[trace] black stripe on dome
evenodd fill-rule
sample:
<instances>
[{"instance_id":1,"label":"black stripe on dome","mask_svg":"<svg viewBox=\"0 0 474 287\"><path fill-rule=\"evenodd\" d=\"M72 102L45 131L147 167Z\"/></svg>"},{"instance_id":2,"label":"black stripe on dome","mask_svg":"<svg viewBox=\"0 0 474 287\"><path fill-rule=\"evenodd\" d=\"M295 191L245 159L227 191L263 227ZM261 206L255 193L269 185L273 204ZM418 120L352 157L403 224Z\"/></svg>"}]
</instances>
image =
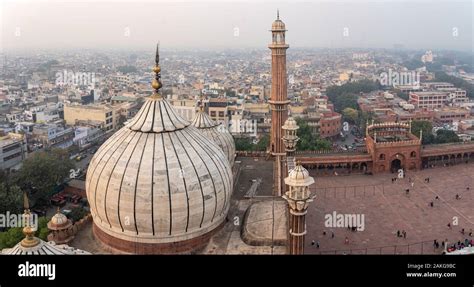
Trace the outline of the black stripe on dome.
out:
<instances>
[{"instance_id":1,"label":"black stripe on dome","mask_svg":"<svg viewBox=\"0 0 474 287\"><path fill-rule=\"evenodd\" d=\"M222 214L225 210L225 209L227 202L227 190L226 185L224 181L225 181L229 184L230 189L232 185L227 172L228 171L226 167L228 167L226 163L226 162L221 161L224 160L228 162L225 158L223 159L215 155L216 150L213 150L210 146L205 143L203 143L201 139L199 137L198 134L194 134L190 131L189 134L203 149L207 154L213 162L215 166L216 166L220 176L220 178L224 188L224 203L223 208L220 213ZM199 133L199 135L201 135L198 130L197 129L192 132L194 132ZM224 171L224 176L222 175L221 170L222 168ZM219 146L217 148L220 150Z\"/></svg>"},{"instance_id":2,"label":"black stripe on dome","mask_svg":"<svg viewBox=\"0 0 474 287\"><path fill-rule=\"evenodd\" d=\"M95 170L99 165L102 160L114 146L116 147L114 151L110 155L103 166L98 176L95 184L94 193L94 198L95 212L97 213L97 217L101 220L101 223L103 220L100 215L98 211L97 204L97 187L101 178L102 173L109 161L113 156L118 148L130 135L127 131L123 133L124 137L121 139L120 143L116 142L110 147L97 164L94 170L93 176L95 174ZM111 226L107 218L107 214L105 211L107 222L108 222L110 227L112 227ZM104 207L106 207L106 204L104 200ZM105 201L106 196L106 194L104 199ZM93 177L92 179L91 177L91 183L92 181ZM106 192L107 194L107 190L106 188ZM109 179L110 181L110 176Z\"/></svg>"},{"instance_id":3,"label":"black stripe on dome","mask_svg":"<svg viewBox=\"0 0 474 287\"><path fill-rule=\"evenodd\" d=\"M122 174L121 181L118 190L117 211L119 224L122 230L124 233L124 229L120 218L120 203L123 180L128 167L129 162L134 152L136 147L140 141L141 137L144 133L142 133L136 132L133 139L131 142L134 140L136 135L140 135L134 146L126 162L125 168ZM114 171L116 166L115 164L112 170L111 175ZM116 163L119 162L123 154L122 152L122 154L119 158ZM109 177L109 183L110 181L111 176ZM128 144L127 147L124 151L128 148Z\"/></svg>"},{"instance_id":4,"label":"black stripe on dome","mask_svg":"<svg viewBox=\"0 0 474 287\"><path fill-rule=\"evenodd\" d=\"M169 219L170 217L169 224L169 235L173 234L172 233L172 208L171 193L170 180L169 176L167 159L166 150L164 142L164 137L161 133L160 135L162 140L162 149L164 154L165 166L166 173L168 186L168 190L169 208Z\"/></svg>"},{"instance_id":5,"label":"black stripe on dome","mask_svg":"<svg viewBox=\"0 0 474 287\"><path fill-rule=\"evenodd\" d=\"M202 217L199 226L201 229L205 214L205 209L206 211L205 205L205 201L203 189L200 176L198 173L193 161L189 155L187 150L184 146L181 140L178 135L178 134L182 136L182 131L179 131L179 133L177 133L177 137L181 144L188 158L191 163L199 183L201 193L203 210L202 215ZM209 175L210 173L206 164L202 159L199 154L195 149L193 145L189 143L189 141L185 138L187 142L199 157L206 167Z\"/></svg>"},{"instance_id":6,"label":"black stripe on dome","mask_svg":"<svg viewBox=\"0 0 474 287\"><path fill-rule=\"evenodd\" d=\"M189 224L189 217L190 213L189 202L189 198L186 181L185 176L186 175L182 175L183 183L184 185L187 202L187 210L186 223L185 232L187 232ZM183 173L183 170L179 156L179 154L177 153L175 145L171 137L171 133L168 133L169 138L177 159L181 174Z\"/></svg>"},{"instance_id":7,"label":"black stripe on dome","mask_svg":"<svg viewBox=\"0 0 474 287\"><path fill-rule=\"evenodd\" d=\"M123 133L126 135L121 142L117 145L115 149L109 157L103 167L99 174L98 179L95 186L95 196L97 196L97 188L100 180L102 176L102 173L107 165L108 165L109 161L113 156L116 152L119 146L120 147L131 135L133 139L133 136L136 134L131 132L129 133ZM106 220L110 227L112 227L108 218L107 209L107 198L109 183L113 173L115 166L126 149L131 141L131 139L127 144L127 145L118 158L113 167L110 175L108 178L104 196L104 211L106 218ZM98 211L97 206L97 200L95 197L95 201L97 216L103 221Z\"/></svg>"},{"instance_id":8,"label":"black stripe on dome","mask_svg":"<svg viewBox=\"0 0 474 287\"><path fill-rule=\"evenodd\" d=\"M136 232L137 236L138 234L138 229L136 219L136 198L137 190L138 178L140 173L140 169L142 161L145 148L148 141L148 133L145 133L146 137L144 145L141 152L140 160L138 165L135 183L134 194L133 212L134 220L134 224ZM137 143L137 147L140 141L141 137ZM133 157L133 152L130 157L130 158Z\"/></svg>"}]
</instances>

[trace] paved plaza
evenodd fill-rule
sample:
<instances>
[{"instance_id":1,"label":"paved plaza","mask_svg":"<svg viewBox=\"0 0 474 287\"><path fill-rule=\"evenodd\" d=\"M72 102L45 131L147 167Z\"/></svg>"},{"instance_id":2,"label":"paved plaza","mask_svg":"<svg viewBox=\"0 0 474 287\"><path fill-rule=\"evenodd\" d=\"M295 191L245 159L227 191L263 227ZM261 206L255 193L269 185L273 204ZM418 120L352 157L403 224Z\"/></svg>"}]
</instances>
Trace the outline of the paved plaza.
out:
<instances>
[{"instance_id":1,"label":"paved plaza","mask_svg":"<svg viewBox=\"0 0 474 287\"><path fill-rule=\"evenodd\" d=\"M474 228L474 164L462 164L454 166L429 169L407 173L405 178L392 183L393 174L317 177L313 190L317 195L316 200L309 206L307 221L306 253L311 254L366 254L421 254L440 254L443 248L434 249L432 240L436 239L440 242L447 239L452 243L469 237L468 233ZM343 227L325 227L325 215L343 214L364 215L364 231L352 231ZM397 230L406 231L406 238L396 236ZM410 177L414 182L413 187L409 181ZM463 227L465 231L465 236L460 232ZM426 177L430 178L429 183L425 182ZM451 222L451 230L447 225ZM454 225L457 218L458 226ZM456 194L461 198L456 200ZM433 208L429 205L433 201ZM320 248L316 248L319 241ZM405 189L409 189L408 195Z\"/></svg>"}]
</instances>

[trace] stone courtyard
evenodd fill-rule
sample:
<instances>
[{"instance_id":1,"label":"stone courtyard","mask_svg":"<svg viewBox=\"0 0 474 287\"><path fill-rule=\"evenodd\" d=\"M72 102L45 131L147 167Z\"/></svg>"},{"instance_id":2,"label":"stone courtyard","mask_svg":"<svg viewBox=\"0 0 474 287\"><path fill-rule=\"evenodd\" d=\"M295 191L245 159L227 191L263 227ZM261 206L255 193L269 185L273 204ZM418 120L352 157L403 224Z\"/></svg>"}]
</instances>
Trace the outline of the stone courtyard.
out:
<instances>
[{"instance_id":1,"label":"stone courtyard","mask_svg":"<svg viewBox=\"0 0 474 287\"><path fill-rule=\"evenodd\" d=\"M396 174L379 174L375 176L365 175L318 177L312 172L312 176L316 176L316 183L312 190L318 195L309 208L307 218L306 254L351 254L440 254L443 250L442 246L436 250L433 246L433 240L443 241L447 239L451 243L470 238L468 234L474 227L473 189L474 185L474 164L461 164L453 166L429 169L407 173L405 178L391 183ZM341 214L355 214L364 215L365 230L361 231L352 231L343 227L325 227L325 215L334 213ZM406 238L396 236L397 230L406 231ZM414 181L413 188L408 178ZM429 183L425 182L426 177L430 178ZM464 227L465 235L460 233ZM456 200L456 194L461 198ZM408 195L405 189L409 189ZM447 227L450 222L451 228ZM430 206L431 201L434 206Z\"/></svg>"}]
</instances>

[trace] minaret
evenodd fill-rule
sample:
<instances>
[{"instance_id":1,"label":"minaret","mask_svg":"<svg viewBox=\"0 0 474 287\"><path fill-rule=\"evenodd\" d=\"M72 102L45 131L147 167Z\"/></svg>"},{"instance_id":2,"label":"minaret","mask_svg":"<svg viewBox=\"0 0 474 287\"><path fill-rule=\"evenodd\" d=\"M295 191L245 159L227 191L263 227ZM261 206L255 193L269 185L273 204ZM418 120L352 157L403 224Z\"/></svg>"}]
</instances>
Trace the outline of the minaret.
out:
<instances>
[{"instance_id":1,"label":"minaret","mask_svg":"<svg viewBox=\"0 0 474 287\"><path fill-rule=\"evenodd\" d=\"M286 49L290 48L285 42L285 34L286 30L285 25L279 18L279 13L277 10L277 18L272 24L272 42L269 46L272 54L272 77L271 98L268 102L271 107L272 118L270 150L271 154L275 157L274 170L274 195L282 195L284 191L282 159L285 154L285 148L282 140L283 136L282 127L288 117L288 112L287 108L289 101L287 97L287 83L286 60Z\"/></svg>"},{"instance_id":2,"label":"minaret","mask_svg":"<svg viewBox=\"0 0 474 287\"><path fill-rule=\"evenodd\" d=\"M305 236L307 232L305 217L309 203L312 202L315 196L310 194L309 186L314 183L314 179L309 174L307 170L298 162L295 168L290 171L289 176L285 179L285 183L289 186L289 190L282 197L288 202L289 210L289 253L295 255L304 254L304 246Z\"/></svg>"},{"instance_id":3,"label":"minaret","mask_svg":"<svg viewBox=\"0 0 474 287\"><path fill-rule=\"evenodd\" d=\"M299 141L299 137L297 135L297 131L299 127L293 117L289 117L285 122L284 126L282 127L284 136L282 139L284 144L287 157L293 157L296 150L296 146L298 141Z\"/></svg>"}]
</instances>

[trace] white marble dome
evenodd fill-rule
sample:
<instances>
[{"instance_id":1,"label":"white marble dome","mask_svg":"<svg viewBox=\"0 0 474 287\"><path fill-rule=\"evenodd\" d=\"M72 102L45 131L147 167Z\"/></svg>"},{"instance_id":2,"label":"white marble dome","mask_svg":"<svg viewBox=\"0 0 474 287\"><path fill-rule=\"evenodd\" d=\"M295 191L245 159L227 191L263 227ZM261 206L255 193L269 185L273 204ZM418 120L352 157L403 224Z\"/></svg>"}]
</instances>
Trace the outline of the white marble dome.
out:
<instances>
[{"instance_id":1,"label":"white marble dome","mask_svg":"<svg viewBox=\"0 0 474 287\"><path fill-rule=\"evenodd\" d=\"M168 101L155 94L148 98L136 116L106 141L97 151L91 161L87 172L86 190L95 226L109 238L115 238L123 241L150 245L163 244L174 244L181 241L188 241L212 231L223 223L228 211L233 185L233 179L230 165L227 157L217 144L177 114Z\"/></svg>"},{"instance_id":2,"label":"white marble dome","mask_svg":"<svg viewBox=\"0 0 474 287\"><path fill-rule=\"evenodd\" d=\"M308 171L299 163L298 162L294 169L292 169L289 173L288 177L284 180L287 185L297 187L308 186L314 183L314 178L310 176Z\"/></svg>"},{"instance_id":3,"label":"white marble dome","mask_svg":"<svg viewBox=\"0 0 474 287\"><path fill-rule=\"evenodd\" d=\"M218 144L218 145L224 152L226 155L232 167L235 159L235 150L236 152L235 143L233 137L230 133L226 127L221 124L215 122L211 119L207 113L206 114L201 108L196 114L192 121L192 125L199 129L206 137L211 139Z\"/></svg>"},{"instance_id":4,"label":"white marble dome","mask_svg":"<svg viewBox=\"0 0 474 287\"><path fill-rule=\"evenodd\" d=\"M67 245L63 244L58 245L53 241L46 242L38 238L34 238L39 242L34 246L30 247L24 247L21 242L17 244L11 248L3 249L0 254L5 255L85 255L90 254L89 252L71 247Z\"/></svg>"}]
</instances>

